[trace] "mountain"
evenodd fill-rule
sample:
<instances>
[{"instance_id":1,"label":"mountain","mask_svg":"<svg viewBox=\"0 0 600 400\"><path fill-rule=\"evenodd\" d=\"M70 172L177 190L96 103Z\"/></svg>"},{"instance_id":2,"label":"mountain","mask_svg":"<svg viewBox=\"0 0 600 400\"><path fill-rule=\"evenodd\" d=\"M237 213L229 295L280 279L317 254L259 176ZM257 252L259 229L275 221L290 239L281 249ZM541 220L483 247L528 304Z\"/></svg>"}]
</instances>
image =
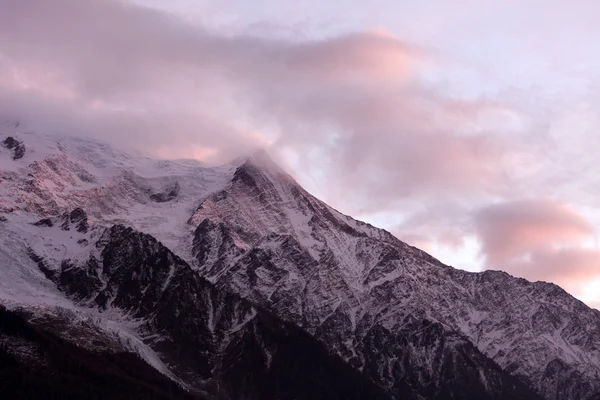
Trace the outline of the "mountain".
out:
<instances>
[{"instance_id":1,"label":"mountain","mask_svg":"<svg viewBox=\"0 0 600 400\"><path fill-rule=\"evenodd\" d=\"M138 322L137 331L151 338L152 347L170 367L171 372L192 387L229 399L268 399L291 398L314 399L385 399L384 393L337 357L331 355L312 337L296 327L259 310L237 296L218 290L192 270L190 266L151 236L120 225L115 225L102 232L88 260L80 264L65 260L58 266L40 265L41 270L63 292L79 304L105 311L110 308L119 310ZM43 258L32 254L35 261L44 264Z\"/></svg>"},{"instance_id":2,"label":"mountain","mask_svg":"<svg viewBox=\"0 0 600 400\"><path fill-rule=\"evenodd\" d=\"M398 240L388 232L345 216L309 194L263 153L229 165L209 167L193 161L159 161L126 153L94 141L48 136L7 127L3 131L26 150L16 159L12 148L0 151L0 258L6 279L0 280L0 300L10 308L21 308L39 317L69 310L69 324L90 323L94 336L119 338L120 349L136 352L143 360L193 393L218 398L261 398L528 399L590 399L600 395L600 312L592 310L553 284L517 279L502 272L469 273L446 266L429 255ZM72 334L67 340L82 342L90 333L83 338Z\"/></svg>"},{"instance_id":3,"label":"mountain","mask_svg":"<svg viewBox=\"0 0 600 400\"><path fill-rule=\"evenodd\" d=\"M178 398L184 397L208 399L389 399L383 390L328 350L314 338L296 326L276 317L233 294L220 290L197 274L189 265L152 236L118 224L105 224L91 217L81 208L55 215L47 215L46 204L58 204L64 193L46 190L34 213L29 208L38 194L32 191L27 202L21 202L19 198L5 199L22 208L6 213L0 235L0 258L3 268L3 278L0 290L2 300L21 321L22 330L4 335L0 327L0 341L4 358L17 367L2 373L20 376L21 387L9 387L22 398L30 398L32 387L45 391L32 394L43 397L47 388L57 391L57 382L76 380L80 384L57 394L57 398L82 398L81 392L96 391L96 381L121 380L119 396L135 393L146 398ZM35 162L24 168L36 170L26 177L28 188L37 185L58 185L69 176L71 161L64 158L51 169L55 176ZM126 194L124 198L135 199L140 195L136 187L113 191L115 186L124 184L117 179L114 187L107 180L102 183L107 195L96 203L105 210L110 196ZM165 375L162 382L153 375L126 376L133 369L154 369ZM19 188L19 169L3 177ZM49 368L62 379L53 383L42 377ZM97 391L101 398L114 397L109 390ZM42 179L37 180L36 171L42 171ZM71 369L76 367L80 371L76 377ZM33 220L33 213L45 218ZM149 199L154 193L147 191Z\"/></svg>"},{"instance_id":4,"label":"mountain","mask_svg":"<svg viewBox=\"0 0 600 400\"><path fill-rule=\"evenodd\" d=\"M448 393L443 370L445 353L452 354L452 363L464 364L460 372L474 366L471 376L484 378L465 381L465 387L499 388L506 387L478 357L487 358L548 399L586 398L600 391L600 312L589 308L553 284L518 279L497 271L470 273L446 266L425 253L400 241L388 233L340 214L309 194L279 169L261 159L251 160L237 169L230 185L206 199L195 211L190 222L197 226L194 244L195 257L203 275L220 287L227 288L301 326L384 387L393 389L396 382L408 379L425 397L431 396L430 386Z\"/></svg>"}]
</instances>

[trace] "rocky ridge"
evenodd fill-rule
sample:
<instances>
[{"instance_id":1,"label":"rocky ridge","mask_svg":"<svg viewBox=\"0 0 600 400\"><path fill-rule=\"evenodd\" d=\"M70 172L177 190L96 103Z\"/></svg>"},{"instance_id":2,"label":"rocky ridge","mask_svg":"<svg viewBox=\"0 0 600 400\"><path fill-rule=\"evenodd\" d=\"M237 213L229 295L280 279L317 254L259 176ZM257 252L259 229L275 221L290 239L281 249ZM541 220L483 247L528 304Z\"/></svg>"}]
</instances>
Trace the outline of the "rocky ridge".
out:
<instances>
[{"instance_id":1,"label":"rocky ridge","mask_svg":"<svg viewBox=\"0 0 600 400\"><path fill-rule=\"evenodd\" d=\"M421 251L402 242L389 233L343 215L307 193L262 153L243 163L212 168L190 161L159 161L129 155L95 142L18 133L11 135L27 144L28 151L18 160L0 158L0 210L7 230L0 232L0 254L9 284L0 283L2 302L39 307L61 306L99 313L101 319L135 322L133 332L184 380L195 387L214 388L225 382L237 382L219 369L219 360L229 360L228 349L257 348L250 361L236 357L237 373L264 360L253 382L262 382L274 372L265 367L265 331L289 358L303 358L286 347L285 337L304 344L327 365L335 364L341 377L359 373L394 398L504 398L589 399L598 394L600 315L552 284L528 282L494 270L475 274L448 267ZM210 332L212 309L228 310L219 334ZM180 343L187 343L202 355L187 363ZM202 332L203 343L194 342L189 332ZM298 360L298 371L313 364ZM345 360L354 370L348 373L340 359ZM230 331L233 325L242 327L239 335ZM243 396L226 390L226 396Z\"/></svg>"},{"instance_id":2,"label":"rocky ridge","mask_svg":"<svg viewBox=\"0 0 600 400\"><path fill-rule=\"evenodd\" d=\"M589 308L555 285L541 282L532 283L497 271L470 273L446 266L425 253L398 240L388 233L340 214L313 197L275 166L260 158L251 160L238 168L230 185L205 200L193 214L189 222L197 226L193 251L202 274L218 286L235 292L302 326L360 370L393 392L395 382L406 378L417 389L425 387L424 397L430 396L429 387L434 386L443 392L447 376L437 371L446 352L463 356L480 352L507 372L551 399L583 399L600 392L600 312ZM426 340L410 339L416 332L424 332L423 327L436 332L436 346L429 348ZM493 385L494 379L486 375L479 363L465 357L461 363L477 366L487 385ZM456 352L457 343L465 348L473 345L473 351Z\"/></svg>"}]
</instances>

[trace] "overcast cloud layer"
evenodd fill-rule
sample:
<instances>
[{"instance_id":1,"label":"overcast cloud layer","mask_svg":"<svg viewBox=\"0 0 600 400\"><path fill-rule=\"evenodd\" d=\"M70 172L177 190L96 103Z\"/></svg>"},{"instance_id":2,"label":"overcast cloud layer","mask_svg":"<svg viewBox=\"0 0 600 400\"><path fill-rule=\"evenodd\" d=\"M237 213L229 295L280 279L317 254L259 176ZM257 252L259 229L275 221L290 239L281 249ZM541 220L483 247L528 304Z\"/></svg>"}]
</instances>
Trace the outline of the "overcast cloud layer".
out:
<instances>
[{"instance_id":1,"label":"overcast cloud layer","mask_svg":"<svg viewBox=\"0 0 600 400\"><path fill-rule=\"evenodd\" d=\"M533 280L554 281L591 304L600 304L600 270L596 240L600 179L594 170L600 143L598 101L600 55L596 55L594 39L600 32L589 16L600 11L595 2L485 1L474 3L461 0L430 2L428 9L402 2L378 2L373 12L362 1L344 4L344 18L335 18L337 8L306 1L302 7L260 0L253 9L227 2L80 0L0 0L0 117L23 121L40 129L95 137L164 157L194 157L217 163L265 147L305 186L338 209L382 226L452 265L473 270L495 268Z\"/></svg>"}]
</instances>

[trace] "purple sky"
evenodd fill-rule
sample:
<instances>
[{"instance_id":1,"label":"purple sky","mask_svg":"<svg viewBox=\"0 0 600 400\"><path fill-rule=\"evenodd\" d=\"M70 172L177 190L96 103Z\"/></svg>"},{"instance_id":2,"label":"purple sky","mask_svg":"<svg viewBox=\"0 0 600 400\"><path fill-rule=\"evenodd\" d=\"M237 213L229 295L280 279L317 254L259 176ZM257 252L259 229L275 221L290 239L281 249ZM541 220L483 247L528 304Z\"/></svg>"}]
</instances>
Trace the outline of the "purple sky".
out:
<instances>
[{"instance_id":1,"label":"purple sky","mask_svg":"<svg viewBox=\"0 0 600 400\"><path fill-rule=\"evenodd\" d=\"M214 163L265 147L308 189L339 210L385 228L455 267L476 271L492 267L532 280L554 281L589 304L600 307L600 260L596 237L600 219L600 176L594 169L600 146L600 53L598 49L600 2L589 0L525 0L351 1L115 0L0 0L0 115L52 130L95 137L165 157L195 157Z\"/></svg>"}]
</instances>

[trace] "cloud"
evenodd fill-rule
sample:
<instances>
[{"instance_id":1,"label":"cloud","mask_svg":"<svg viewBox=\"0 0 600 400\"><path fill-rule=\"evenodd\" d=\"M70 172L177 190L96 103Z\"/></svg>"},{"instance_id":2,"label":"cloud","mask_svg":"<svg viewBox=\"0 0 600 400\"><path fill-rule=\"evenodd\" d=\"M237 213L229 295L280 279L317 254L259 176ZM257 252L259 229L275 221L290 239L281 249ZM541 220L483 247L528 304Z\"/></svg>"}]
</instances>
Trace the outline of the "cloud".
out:
<instances>
[{"instance_id":1,"label":"cloud","mask_svg":"<svg viewBox=\"0 0 600 400\"><path fill-rule=\"evenodd\" d=\"M214 155L216 160L246 152L258 143L252 132L242 129L203 110L193 113L179 112L175 110L125 110L115 109L99 104L88 104L84 106L76 101L45 96L27 91L11 90L4 88L0 92L0 119L24 121L28 129L38 130L43 132L92 137L109 142L120 148L132 148L174 158L206 154ZM230 146L222 146L225 141L230 141Z\"/></svg>"},{"instance_id":2,"label":"cloud","mask_svg":"<svg viewBox=\"0 0 600 400\"><path fill-rule=\"evenodd\" d=\"M376 32L357 33L319 41L297 42L248 36L215 34L196 26L189 25L165 13L116 0L94 0L83 2L75 0L56 0L51 3L41 0L2 0L0 47L7 57L29 64L40 65L50 70L65 83L69 83L88 96L107 96L127 93L132 90L155 89L177 80L177 73L186 72L194 80L219 76L256 84L273 83L280 79L299 79L304 82L316 79L332 79L336 81L359 78L395 79L404 73L404 68L414 50L395 38Z\"/></svg>"},{"instance_id":3,"label":"cloud","mask_svg":"<svg viewBox=\"0 0 600 400\"><path fill-rule=\"evenodd\" d=\"M557 283L569 291L574 292L578 292L581 284L590 280L600 277L600 251L597 249L578 247L573 247L569 248L547 248L532 252L525 260L518 260L508 263L504 268L510 273L534 281L538 280Z\"/></svg>"},{"instance_id":4,"label":"cloud","mask_svg":"<svg viewBox=\"0 0 600 400\"><path fill-rule=\"evenodd\" d=\"M141 146L150 151L155 147L171 146L183 148L180 144L191 141L198 145L214 147L223 158L232 156L231 148L246 149L251 146L247 138L260 136L258 146L278 140L292 143L301 133L297 129L306 117L315 117L313 138L322 136L320 124L350 125L353 121L339 121L361 106L363 116L384 117L391 109L378 111L374 108L385 103L379 92L382 87L400 85L410 79L412 64L425 57L421 52L388 34L370 31L311 41L297 41L210 32L200 27L189 25L165 13L118 0L59 0L51 2L40 0L0 0L0 67L9 72L0 82L4 98L19 97L20 115L39 120L50 108L54 117L37 122L50 129L77 121L78 134L89 134ZM110 121L110 129L99 133L105 119ZM368 98L375 103L366 107L362 98ZM234 141L245 142L245 146L231 145ZM343 105L343 96L351 100ZM152 132L169 132L161 136ZM376 92L368 93L375 86Z\"/></svg>"},{"instance_id":5,"label":"cloud","mask_svg":"<svg viewBox=\"0 0 600 400\"><path fill-rule=\"evenodd\" d=\"M506 152L507 140L484 123L471 122L501 112L517 116L508 106L488 101L449 99L423 83L422 74L438 62L428 53L379 29L314 40L281 39L217 32L187 24L166 13L117 0L55 0L0 0L0 63L12 72L12 82L0 86L5 98L18 96L24 113L35 120L52 108L52 118L39 121L39 125L73 125L72 119L80 132L152 150L169 146L173 149L208 147L221 159L234 156L254 146L272 145L274 151L288 149L302 155L324 148L333 167L328 176L348 188L357 179L366 183L359 193L379 192L382 205L412 193L452 187L458 190L485 186L501 178L494 165Z\"/></svg>"},{"instance_id":6,"label":"cloud","mask_svg":"<svg viewBox=\"0 0 600 400\"><path fill-rule=\"evenodd\" d=\"M406 25L434 39L426 49L382 29L366 29L350 32L332 27L315 30L321 35L298 33L298 26L275 29L277 21L250 21L252 26L224 30L200 17L206 25L188 23L171 14L125 0L0 0L0 118L16 119L36 129L97 138L164 157L196 157L212 162L221 162L265 146L301 180L336 208L362 218L374 218L409 242L428 249L461 254L477 254L474 237L478 237L486 268L502 269L530 279L550 280L574 287L574 282L596 274L595 251L581 245L595 233L590 223L575 211L573 204L595 209L598 197L589 189L598 185L595 153L581 150L598 148L598 114L590 105L599 102L588 72L599 70L589 63L590 46L531 39L545 32L532 25L526 39L518 28L507 36L502 11L511 18L520 13L517 2L482 4L477 10L502 22L489 27L490 19L440 6L438 15L426 7L401 5ZM353 21L360 21L364 2L355 2ZM539 58L550 52L549 60L560 61L559 69ZM339 10L334 5L318 3L334 16ZM551 195L557 200L513 200L517 197L536 199ZM574 39L587 32L560 32ZM578 73L570 69L574 61L583 62ZM551 12L558 22L565 12ZM540 43L551 48L539 54ZM460 268L460 256L452 263ZM464 59L475 64L462 65Z\"/></svg>"},{"instance_id":7,"label":"cloud","mask_svg":"<svg viewBox=\"0 0 600 400\"><path fill-rule=\"evenodd\" d=\"M563 204L549 200L522 200L500 203L484 208L475 216L475 228L482 244L482 251L487 255L488 263L496 263L504 260L508 260L525 252L557 243L574 242L593 234L593 228L583 217Z\"/></svg>"},{"instance_id":8,"label":"cloud","mask_svg":"<svg viewBox=\"0 0 600 400\"><path fill-rule=\"evenodd\" d=\"M466 217L459 218L458 216L468 216L468 211L460 203L449 201L445 201L431 204L412 204L409 208L410 213L405 216L401 222L396 225L392 231L400 238L417 247L424 248L419 245L425 242L430 249L435 244L458 250L464 243L465 238L469 233L468 221Z\"/></svg>"},{"instance_id":9,"label":"cloud","mask_svg":"<svg viewBox=\"0 0 600 400\"><path fill-rule=\"evenodd\" d=\"M525 200L504 202L487 207L477 213L475 219L475 230L481 243L481 249L486 258L487 268L504 270L514 275L534 281L540 280L559 284L568 290L575 293L579 292L581 283L600 276L600 250L585 244L594 237L595 230L584 217L565 205L558 202L544 199Z\"/></svg>"}]
</instances>

